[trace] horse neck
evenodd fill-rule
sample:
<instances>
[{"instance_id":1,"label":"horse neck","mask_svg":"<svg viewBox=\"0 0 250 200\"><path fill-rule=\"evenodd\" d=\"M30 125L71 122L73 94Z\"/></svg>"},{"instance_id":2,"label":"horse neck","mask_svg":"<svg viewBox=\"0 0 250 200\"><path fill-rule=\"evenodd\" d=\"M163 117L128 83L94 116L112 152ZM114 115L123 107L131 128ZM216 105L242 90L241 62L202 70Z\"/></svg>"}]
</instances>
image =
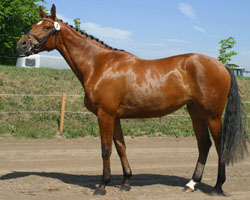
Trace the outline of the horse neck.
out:
<instances>
[{"instance_id":1,"label":"horse neck","mask_svg":"<svg viewBox=\"0 0 250 200\"><path fill-rule=\"evenodd\" d=\"M81 34L75 30L65 25L63 29L62 28L59 36L58 34L58 44L56 49L58 50L65 59L71 68L83 85L84 87L84 82L94 69L96 62L97 57L102 53L108 50L105 47L100 44Z\"/></svg>"}]
</instances>

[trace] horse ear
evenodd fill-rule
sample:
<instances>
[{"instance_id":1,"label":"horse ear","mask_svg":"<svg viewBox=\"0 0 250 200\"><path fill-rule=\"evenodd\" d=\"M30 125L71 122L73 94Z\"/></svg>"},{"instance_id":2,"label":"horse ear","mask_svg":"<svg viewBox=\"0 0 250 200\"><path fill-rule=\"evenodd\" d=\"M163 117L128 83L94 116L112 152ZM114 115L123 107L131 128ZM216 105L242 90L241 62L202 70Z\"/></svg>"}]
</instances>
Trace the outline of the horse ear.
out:
<instances>
[{"instance_id":1,"label":"horse ear","mask_svg":"<svg viewBox=\"0 0 250 200\"><path fill-rule=\"evenodd\" d=\"M41 18L45 18L46 16L46 14L43 10L41 6L39 6L39 10L40 16Z\"/></svg>"},{"instance_id":2,"label":"horse ear","mask_svg":"<svg viewBox=\"0 0 250 200\"><path fill-rule=\"evenodd\" d=\"M56 15L56 7L53 3L51 10L51 15L52 19L54 19L55 21Z\"/></svg>"}]
</instances>

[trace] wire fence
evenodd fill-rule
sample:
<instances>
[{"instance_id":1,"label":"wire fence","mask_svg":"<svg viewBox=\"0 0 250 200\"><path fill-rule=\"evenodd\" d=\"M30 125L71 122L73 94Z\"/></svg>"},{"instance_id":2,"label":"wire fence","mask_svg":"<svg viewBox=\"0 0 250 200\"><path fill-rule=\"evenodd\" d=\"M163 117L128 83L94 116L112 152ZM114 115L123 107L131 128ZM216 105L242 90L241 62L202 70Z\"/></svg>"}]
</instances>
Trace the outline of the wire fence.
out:
<instances>
[{"instance_id":1,"label":"wire fence","mask_svg":"<svg viewBox=\"0 0 250 200\"><path fill-rule=\"evenodd\" d=\"M0 94L0 97L62 97L62 94ZM61 113L61 110L43 110L41 111L0 111L0 114L4 115L7 114L32 114L51 113ZM63 111L67 114L77 114L86 115L91 113L88 111L82 112L84 111ZM169 114L168 117L191 117L187 114ZM66 96L75 98L84 97L84 95L67 94ZM241 103L246 104L250 104L250 101L244 101ZM250 119L250 115L246 115L245 117Z\"/></svg>"},{"instance_id":2,"label":"wire fence","mask_svg":"<svg viewBox=\"0 0 250 200\"><path fill-rule=\"evenodd\" d=\"M63 95L61 94L55 94L49 95L51 94L47 95L35 94L0 94L0 98L1 96L6 97L22 97L26 96L33 97L60 97ZM67 94L67 97L84 97L84 95L75 95Z\"/></svg>"}]
</instances>

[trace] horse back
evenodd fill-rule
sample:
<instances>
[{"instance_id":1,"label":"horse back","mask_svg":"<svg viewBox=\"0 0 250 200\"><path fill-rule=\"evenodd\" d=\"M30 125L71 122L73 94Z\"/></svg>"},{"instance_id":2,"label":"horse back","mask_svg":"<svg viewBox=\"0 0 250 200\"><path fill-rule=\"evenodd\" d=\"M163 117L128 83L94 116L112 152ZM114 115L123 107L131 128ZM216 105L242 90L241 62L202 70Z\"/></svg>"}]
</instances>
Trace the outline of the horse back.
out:
<instances>
[{"instance_id":1,"label":"horse back","mask_svg":"<svg viewBox=\"0 0 250 200\"><path fill-rule=\"evenodd\" d=\"M189 102L194 101L203 106L205 104L213 104L216 99L221 99L226 102L227 94L223 90L228 91L230 86L230 77L223 64L213 58L199 54L187 54L160 59L152 60L146 60L140 59L132 55L123 53L106 56L101 67L98 67L103 73L95 73L99 76L95 78L95 83L91 84L94 86L90 95L90 100L96 107L100 107L120 117L154 117L168 114L178 109Z\"/></svg>"}]
</instances>

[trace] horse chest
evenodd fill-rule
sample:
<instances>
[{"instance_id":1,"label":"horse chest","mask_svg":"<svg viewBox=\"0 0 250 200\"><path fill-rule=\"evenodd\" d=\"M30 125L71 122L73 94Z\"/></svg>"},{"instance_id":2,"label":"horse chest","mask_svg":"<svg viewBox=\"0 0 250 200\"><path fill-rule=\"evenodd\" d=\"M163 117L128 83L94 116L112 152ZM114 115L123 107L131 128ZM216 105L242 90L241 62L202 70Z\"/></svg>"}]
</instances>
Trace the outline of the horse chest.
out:
<instances>
[{"instance_id":1,"label":"horse chest","mask_svg":"<svg viewBox=\"0 0 250 200\"><path fill-rule=\"evenodd\" d=\"M84 103L87 109L95 114L97 114L98 106L97 104L92 101L91 100L88 95L85 95L84 99Z\"/></svg>"}]
</instances>

